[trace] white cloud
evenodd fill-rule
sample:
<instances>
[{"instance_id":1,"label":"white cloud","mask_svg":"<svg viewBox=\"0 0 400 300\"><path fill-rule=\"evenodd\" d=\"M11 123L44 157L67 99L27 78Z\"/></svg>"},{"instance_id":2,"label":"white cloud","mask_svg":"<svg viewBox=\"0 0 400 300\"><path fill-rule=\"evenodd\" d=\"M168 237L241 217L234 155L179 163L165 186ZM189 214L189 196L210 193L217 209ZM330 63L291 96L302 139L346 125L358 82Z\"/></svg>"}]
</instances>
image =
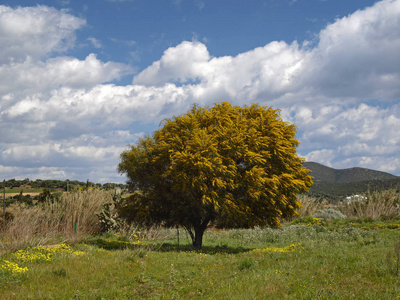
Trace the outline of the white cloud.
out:
<instances>
[{"instance_id":1,"label":"white cloud","mask_svg":"<svg viewBox=\"0 0 400 300\"><path fill-rule=\"evenodd\" d=\"M309 55L301 51L296 42L289 46L284 42L273 42L267 45L239 55L235 57L227 56L216 58L211 58L205 45L199 42L184 42L176 47L172 47L166 50L161 60L155 62L149 67L136 76L133 81L134 84L155 85L161 85L168 83L184 84L186 87L193 86L193 91L200 101L205 97L210 98L214 94L217 98L222 96L234 100L244 101L242 99L254 100L263 98L273 100L298 88L299 75L303 66Z\"/></svg>"},{"instance_id":2,"label":"white cloud","mask_svg":"<svg viewBox=\"0 0 400 300\"><path fill-rule=\"evenodd\" d=\"M315 91L331 97L357 97L369 99L385 99L398 100L400 96L399 88L400 76L399 68L400 64L400 55L398 55L400 47L400 0L385 0L377 3L372 7L358 11L349 16L338 20L321 31L319 35L320 40L318 45L313 51L313 58L307 76L307 84L312 85Z\"/></svg>"},{"instance_id":3,"label":"white cloud","mask_svg":"<svg viewBox=\"0 0 400 300\"><path fill-rule=\"evenodd\" d=\"M46 6L28 7L19 7L15 9L5 6L0 6L0 45L0 63L20 62L24 61L28 58L37 59L44 57L52 53L65 51L72 47L75 40L75 31L85 25L86 21L61 11Z\"/></svg>"},{"instance_id":4,"label":"white cloud","mask_svg":"<svg viewBox=\"0 0 400 300\"><path fill-rule=\"evenodd\" d=\"M37 168L17 167L8 167L0 165L0 177L5 178L12 179L9 177L12 173L14 179L21 180L28 178L31 180L42 179L53 179L64 180L68 179L67 173L66 173L65 169L61 169L54 167L41 167Z\"/></svg>"},{"instance_id":5,"label":"white cloud","mask_svg":"<svg viewBox=\"0 0 400 300\"><path fill-rule=\"evenodd\" d=\"M315 107L310 109L309 115L318 116L315 118L303 118L302 108L292 108L292 113L286 113L287 116L291 115L291 121L295 123L301 129L302 133L300 138L302 143L299 149L305 156L307 160L315 160L330 166L342 167L351 166L358 166L371 167L386 171L395 171L399 174L399 170L397 166L389 166L387 162L390 158L396 161L400 148L400 137L398 133L400 126L400 104L393 105L389 108L381 108L364 104L361 104L354 108L349 108L342 106L336 106L332 109L328 109L326 114L323 113L323 107ZM301 114L296 114L297 110Z\"/></svg>"},{"instance_id":6,"label":"white cloud","mask_svg":"<svg viewBox=\"0 0 400 300\"><path fill-rule=\"evenodd\" d=\"M210 58L208 51L205 45L199 42L184 42L176 47L172 47L166 50L161 60L155 62L149 67L136 76L133 81L133 84L156 85L162 85L168 82L175 82L186 83L188 80L200 78L204 78L203 70L206 66Z\"/></svg>"},{"instance_id":7,"label":"white cloud","mask_svg":"<svg viewBox=\"0 0 400 300\"><path fill-rule=\"evenodd\" d=\"M35 172L43 176L54 174L65 177L80 176L102 181L121 180L115 172L120 151L142 135L142 124L158 124L164 118L184 113L194 101L202 105L211 105L215 102L228 101L238 105L254 102L282 109L282 118L297 124L300 143L299 152L307 158L335 167L361 166L384 170L400 174L399 160L400 146L400 105L395 101L400 99L400 30L400 1L383 0L371 7L335 21L320 32L318 44L313 48L277 41L235 56L212 57L204 43L196 41L184 42L166 50L160 59L134 77L131 85L121 86L108 83L132 71L130 67L118 63L100 61L95 54L90 54L83 60L66 56L54 55L73 46L75 31L84 26L85 21L55 9L41 6L30 8L11 8L0 6L0 42L5 45L0 50L0 175L10 173L23 177L34 177ZM30 31L32 24L36 26L34 32ZM39 14L40 20L33 20Z\"/></svg>"},{"instance_id":8,"label":"white cloud","mask_svg":"<svg viewBox=\"0 0 400 300\"><path fill-rule=\"evenodd\" d=\"M131 68L123 64L112 62L108 62L104 63L97 59L95 54L89 54L84 61L71 57L58 57L49 59L45 62L39 61L39 62L29 59L24 62L4 65L0 65L0 93L5 94L16 94L18 93L29 94L48 91L64 86L76 88L85 87L104 82L110 82L132 72Z\"/></svg>"},{"instance_id":9,"label":"white cloud","mask_svg":"<svg viewBox=\"0 0 400 300\"><path fill-rule=\"evenodd\" d=\"M302 48L295 42L289 45L284 42L274 42L237 56L211 57L205 45L199 42L184 42L177 46L167 49L161 59L137 75L133 80L133 84L160 85L167 83L188 84L197 83L199 95L202 91L213 91L217 95L253 100L258 99L265 99L269 101L282 100L291 93L306 93L301 95L315 101L315 97L327 97L341 102L356 99L371 99L396 100L400 98L399 75L400 58L398 54L400 47L400 1L387 0L378 3L374 6L338 20L321 31L319 43L315 49Z\"/></svg>"},{"instance_id":10,"label":"white cloud","mask_svg":"<svg viewBox=\"0 0 400 300\"><path fill-rule=\"evenodd\" d=\"M318 162L327 166L331 166L332 168L331 159L332 161L335 157L335 152L334 150L326 149L321 149L323 150L318 150L312 151L306 155L305 156L306 160L309 161L314 161Z\"/></svg>"},{"instance_id":11,"label":"white cloud","mask_svg":"<svg viewBox=\"0 0 400 300\"><path fill-rule=\"evenodd\" d=\"M101 42L97 39L93 37L89 37L88 40L92 43L93 47L98 48L96 49L102 48L102 46Z\"/></svg>"}]
</instances>

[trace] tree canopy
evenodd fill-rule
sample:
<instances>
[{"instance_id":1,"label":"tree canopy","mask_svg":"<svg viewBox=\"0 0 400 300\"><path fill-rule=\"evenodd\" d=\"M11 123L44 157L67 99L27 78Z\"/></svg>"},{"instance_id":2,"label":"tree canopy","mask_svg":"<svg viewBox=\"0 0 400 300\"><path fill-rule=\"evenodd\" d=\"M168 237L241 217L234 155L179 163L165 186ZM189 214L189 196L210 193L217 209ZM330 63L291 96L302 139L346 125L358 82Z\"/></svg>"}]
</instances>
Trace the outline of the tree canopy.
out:
<instances>
[{"instance_id":1,"label":"tree canopy","mask_svg":"<svg viewBox=\"0 0 400 300\"><path fill-rule=\"evenodd\" d=\"M127 175L130 187L135 191L120 208L120 214L127 219L145 225L161 224L169 227L182 226L189 232L195 248L201 248L204 231L211 224L221 227L250 227L267 225L275 227L280 226L282 220L296 215L296 211L301 205L297 200L296 195L307 191L313 183L308 170L302 165L303 159L298 156L296 150L299 143L296 137L296 126L281 120L279 110L255 104L243 107L233 106L226 101L211 107L203 108L196 105L185 114L164 120L161 128L152 134L141 139L122 153L118 171Z\"/></svg>"}]
</instances>

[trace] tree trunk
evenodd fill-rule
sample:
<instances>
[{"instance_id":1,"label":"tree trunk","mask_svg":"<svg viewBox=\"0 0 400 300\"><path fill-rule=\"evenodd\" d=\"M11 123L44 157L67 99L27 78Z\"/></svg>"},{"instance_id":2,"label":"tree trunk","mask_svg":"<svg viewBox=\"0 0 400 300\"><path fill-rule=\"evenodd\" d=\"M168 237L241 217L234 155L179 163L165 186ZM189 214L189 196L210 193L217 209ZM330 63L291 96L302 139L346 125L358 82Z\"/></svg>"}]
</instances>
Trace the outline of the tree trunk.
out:
<instances>
[{"instance_id":1,"label":"tree trunk","mask_svg":"<svg viewBox=\"0 0 400 300\"><path fill-rule=\"evenodd\" d=\"M195 229L195 232L194 239L192 239L192 243L193 247L195 250L199 250L202 248L203 236L206 228L203 228L203 226L200 227Z\"/></svg>"},{"instance_id":2,"label":"tree trunk","mask_svg":"<svg viewBox=\"0 0 400 300\"><path fill-rule=\"evenodd\" d=\"M196 221L189 224L184 225L184 226L186 230L189 234L192 240L192 245L195 250L200 250L202 247L203 237L204 233L207 228L209 223L214 220L214 216L211 212L205 218L204 217L202 222L200 217L195 220Z\"/></svg>"}]
</instances>

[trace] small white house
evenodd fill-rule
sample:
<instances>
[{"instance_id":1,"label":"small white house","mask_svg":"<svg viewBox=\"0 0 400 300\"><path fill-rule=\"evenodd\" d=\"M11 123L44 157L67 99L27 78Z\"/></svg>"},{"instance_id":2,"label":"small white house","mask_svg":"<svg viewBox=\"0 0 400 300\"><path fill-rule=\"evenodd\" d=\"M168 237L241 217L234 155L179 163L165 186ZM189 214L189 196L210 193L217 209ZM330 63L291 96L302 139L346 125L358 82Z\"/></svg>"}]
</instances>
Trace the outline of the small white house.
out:
<instances>
[{"instance_id":1,"label":"small white house","mask_svg":"<svg viewBox=\"0 0 400 300\"><path fill-rule=\"evenodd\" d=\"M367 197L360 195L354 195L346 197L346 199L347 203L356 202L363 202L364 199L367 199Z\"/></svg>"}]
</instances>

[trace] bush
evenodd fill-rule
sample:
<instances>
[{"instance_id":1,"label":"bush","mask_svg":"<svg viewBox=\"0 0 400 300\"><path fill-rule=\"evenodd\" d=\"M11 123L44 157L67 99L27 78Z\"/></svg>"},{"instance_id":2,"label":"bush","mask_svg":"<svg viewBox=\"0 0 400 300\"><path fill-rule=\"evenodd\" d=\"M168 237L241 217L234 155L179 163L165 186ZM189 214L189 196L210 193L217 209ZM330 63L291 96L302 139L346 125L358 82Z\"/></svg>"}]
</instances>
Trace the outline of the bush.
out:
<instances>
[{"instance_id":1,"label":"bush","mask_svg":"<svg viewBox=\"0 0 400 300\"><path fill-rule=\"evenodd\" d=\"M291 225L305 225L309 226L318 225L322 225L322 221L319 219L315 217L307 216L303 217L300 217L295 220L292 223L291 221Z\"/></svg>"},{"instance_id":2,"label":"bush","mask_svg":"<svg viewBox=\"0 0 400 300\"><path fill-rule=\"evenodd\" d=\"M328 209L319 210L318 212L313 215L313 217L321 219L332 220L340 219L344 219L348 218L341 212L337 210L332 208L328 208Z\"/></svg>"}]
</instances>

